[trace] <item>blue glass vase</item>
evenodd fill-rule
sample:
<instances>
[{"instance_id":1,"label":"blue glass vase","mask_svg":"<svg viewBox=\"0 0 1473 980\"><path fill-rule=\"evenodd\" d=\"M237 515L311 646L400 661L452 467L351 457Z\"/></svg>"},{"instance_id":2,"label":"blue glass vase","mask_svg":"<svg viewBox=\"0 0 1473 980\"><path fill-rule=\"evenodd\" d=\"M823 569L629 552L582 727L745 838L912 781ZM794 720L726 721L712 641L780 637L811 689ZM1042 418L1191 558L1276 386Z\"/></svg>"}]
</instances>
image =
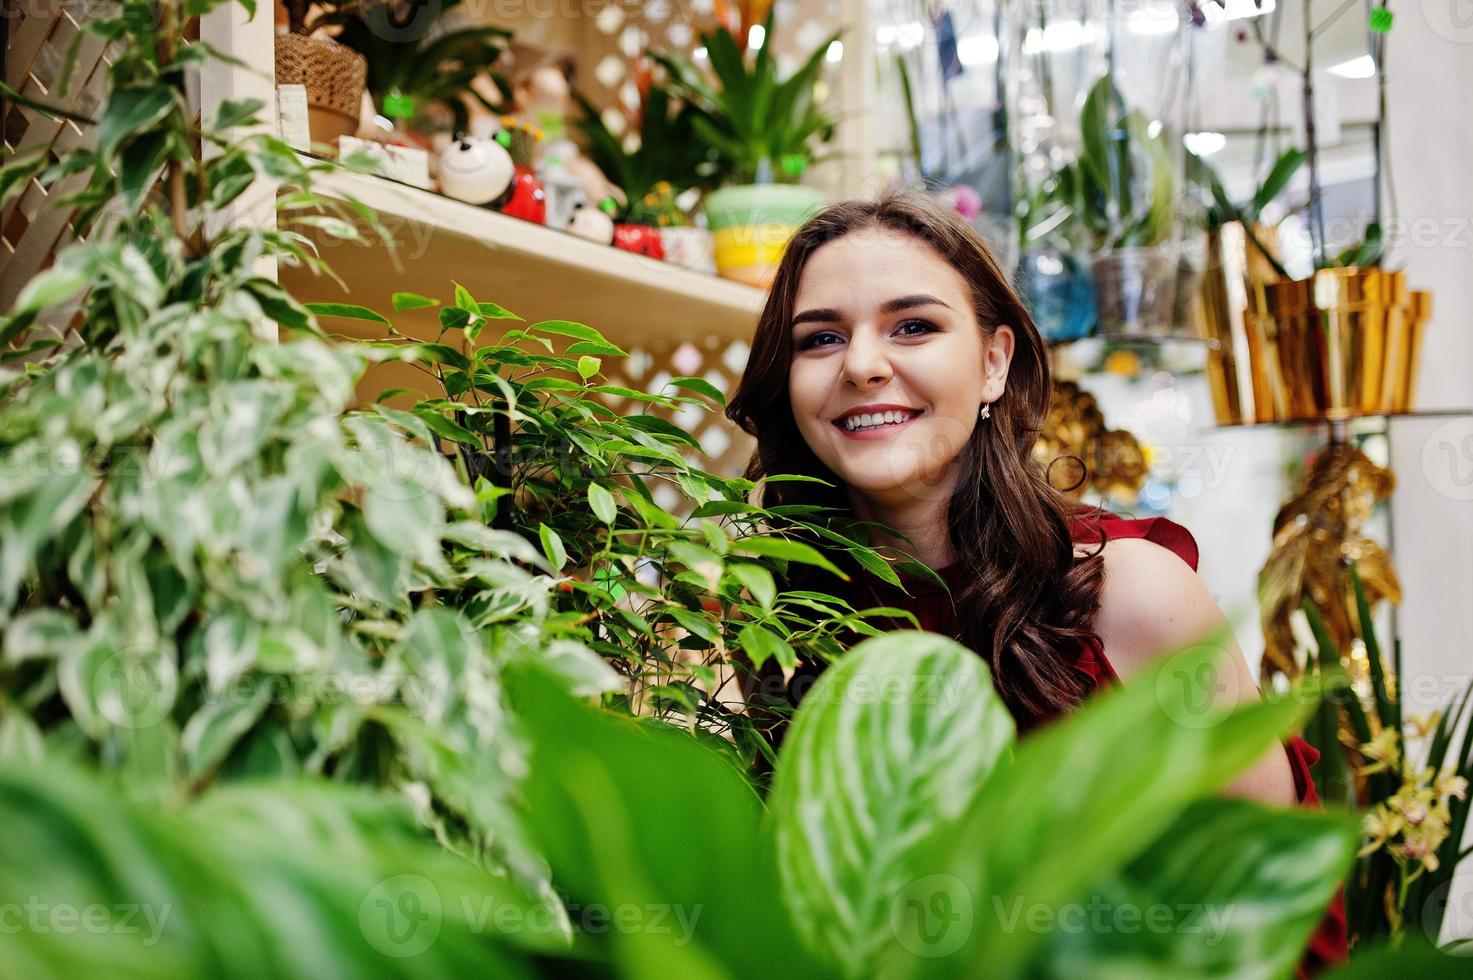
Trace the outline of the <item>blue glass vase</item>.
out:
<instances>
[{"instance_id":1,"label":"blue glass vase","mask_svg":"<svg viewBox=\"0 0 1473 980\"><path fill-rule=\"evenodd\" d=\"M1040 332L1051 343L1079 340L1092 334L1096 324L1096 310L1091 276L1087 265L1072 254L1051 246L1024 251L1020 260L1019 275L1025 298Z\"/></svg>"}]
</instances>

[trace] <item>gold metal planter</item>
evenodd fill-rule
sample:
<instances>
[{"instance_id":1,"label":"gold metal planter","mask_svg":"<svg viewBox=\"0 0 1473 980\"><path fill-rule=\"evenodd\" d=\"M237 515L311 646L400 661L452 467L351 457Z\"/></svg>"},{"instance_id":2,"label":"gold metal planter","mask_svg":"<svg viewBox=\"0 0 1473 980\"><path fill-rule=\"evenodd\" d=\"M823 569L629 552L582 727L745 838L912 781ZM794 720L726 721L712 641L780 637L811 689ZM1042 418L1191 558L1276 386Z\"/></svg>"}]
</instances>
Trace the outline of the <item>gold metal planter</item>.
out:
<instances>
[{"instance_id":1,"label":"gold metal planter","mask_svg":"<svg viewBox=\"0 0 1473 980\"><path fill-rule=\"evenodd\" d=\"M1422 327L1430 310L1429 294L1408 292L1404 273L1369 266L1318 270L1311 278L1273 283L1266 290L1267 326L1278 363L1266 380L1285 407L1283 419L1337 419L1410 410Z\"/></svg>"},{"instance_id":2,"label":"gold metal planter","mask_svg":"<svg viewBox=\"0 0 1473 980\"><path fill-rule=\"evenodd\" d=\"M1209 341L1208 375L1219 424L1330 419L1411 411L1423 330L1431 308L1429 293L1408 290L1405 273L1372 267L1326 268L1303 280L1280 280L1241 226L1233 223L1214 230L1208 238L1208 265L1201 289L1201 329ZM1273 248L1272 230L1255 228L1252 235L1267 247Z\"/></svg>"}]
</instances>

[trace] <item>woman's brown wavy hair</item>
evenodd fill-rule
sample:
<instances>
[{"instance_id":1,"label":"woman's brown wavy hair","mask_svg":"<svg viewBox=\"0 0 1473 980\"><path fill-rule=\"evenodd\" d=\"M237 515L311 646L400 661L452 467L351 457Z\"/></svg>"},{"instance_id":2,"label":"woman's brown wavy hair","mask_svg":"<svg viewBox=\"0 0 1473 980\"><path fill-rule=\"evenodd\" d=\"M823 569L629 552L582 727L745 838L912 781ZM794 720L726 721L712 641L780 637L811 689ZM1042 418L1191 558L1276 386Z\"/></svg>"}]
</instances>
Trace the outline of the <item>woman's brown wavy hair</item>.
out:
<instances>
[{"instance_id":1,"label":"woman's brown wavy hair","mask_svg":"<svg viewBox=\"0 0 1473 980\"><path fill-rule=\"evenodd\" d=\"M1004 394L992 404L990 420L979 422L962 453L962 472L946 513L950 543L966 573L954 595L958 641L987 658L996 688L1023 730L1068 711L1091 691L1089 680L1072 666L1081 645L1095 637L1092 626L1103 582L1102 547L1077 560L1069 523L1090 513L1052 487L1031 456L1050 401L1051 371L1043 341L1029 313L985 241L953 212L918 194L902 192L873 201L853 200L832 204L801 226L785 251L758 323L747 367L725 414L758 442L744 474L751 480L787 472L822 478L838 488L797 481L764 484L761 506L817 505L835 508L840 516L853 516L842 481L816 457L799 431L789 402L788 379L793 353L791 324L800 278L810 257L823 245L862 229L888 229L908 234L929 245L971 285L978 327L989 341L996 325L1009 324L1017 338ZM791 573L787 588L821 588L806 568ZM856 564L840 561L841 567L858 572Z\"/></svg>"}]
</instances>

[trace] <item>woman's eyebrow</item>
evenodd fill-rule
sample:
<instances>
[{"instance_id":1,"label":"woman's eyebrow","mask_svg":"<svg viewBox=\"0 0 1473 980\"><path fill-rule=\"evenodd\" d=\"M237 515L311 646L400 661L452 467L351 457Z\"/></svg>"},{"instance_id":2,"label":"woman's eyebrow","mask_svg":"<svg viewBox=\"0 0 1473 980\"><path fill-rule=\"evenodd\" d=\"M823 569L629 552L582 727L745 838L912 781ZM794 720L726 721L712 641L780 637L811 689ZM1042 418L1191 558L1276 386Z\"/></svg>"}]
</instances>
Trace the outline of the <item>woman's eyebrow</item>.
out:
<instances>
[{"instance_id":1,"label":"woman's eyebrow","mask_svg":"<svg viewBox=\"0 0 1473 980\"><path fill-rule=\"evenodd\" d=\"M950 309L950 306L935 296L928 294L911 294L885 301L880 307L880 313L892 313L911 308L929 305L937 305ZM838 311L826 308L815 308L795 314L791 322L792 326L807 322L838 322L843 318Z\"/></svg>"}]
</instances>

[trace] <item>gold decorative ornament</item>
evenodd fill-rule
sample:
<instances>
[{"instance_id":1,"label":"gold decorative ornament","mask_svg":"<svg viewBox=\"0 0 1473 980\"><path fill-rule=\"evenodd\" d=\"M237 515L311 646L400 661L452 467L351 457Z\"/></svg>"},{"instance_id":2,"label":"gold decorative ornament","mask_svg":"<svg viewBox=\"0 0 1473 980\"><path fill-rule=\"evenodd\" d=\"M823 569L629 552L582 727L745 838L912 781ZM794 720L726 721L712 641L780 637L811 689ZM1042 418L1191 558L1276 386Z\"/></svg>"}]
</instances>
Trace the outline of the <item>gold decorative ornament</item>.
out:
<instances>
[{"instance_id":1,"label":"gold decorative ornament","mask_svg":"<svg viewBox=\"0 0 1473 980\"><path fill-rule=\"evenodd\" d=\"M1297 493L1281 508L1275 520L1272 550L1257 579L1265 647L1260 673L1266 683L1281 674L1293 678L1301 673L1291 621L1308 596L1321 612L1331 638L1348 661L1345 665L1353 681L1362 684L1369 673L1364 647L1359 638L1371 625L1355 622L1356 605L1348 565L1354 561L1369 603L1373 606L1381 599L1400 602L1400 584L1387 552L1362 530L1377 503L1389 497L1395 486L1394 473L1373 463L1363 452L1343 442L1333 442L1317 456Z\"/></svg>"},{"instance_id":2,"label":"gold decorative ornament","mask_svg":"<svg viewBox=\"0 0 1473 980\"><path fill-rule=\"evenodd\" d=\"M1072 497L1080 498L1090 489L1121 504L1131 504L1137 499L1149 469L1145 452L1129 431L1108 429L1095 397L1072 381L1055 381L1048 413L1033 452L1033 457L1054 487Z\"/></svg>"}]
</instances>

